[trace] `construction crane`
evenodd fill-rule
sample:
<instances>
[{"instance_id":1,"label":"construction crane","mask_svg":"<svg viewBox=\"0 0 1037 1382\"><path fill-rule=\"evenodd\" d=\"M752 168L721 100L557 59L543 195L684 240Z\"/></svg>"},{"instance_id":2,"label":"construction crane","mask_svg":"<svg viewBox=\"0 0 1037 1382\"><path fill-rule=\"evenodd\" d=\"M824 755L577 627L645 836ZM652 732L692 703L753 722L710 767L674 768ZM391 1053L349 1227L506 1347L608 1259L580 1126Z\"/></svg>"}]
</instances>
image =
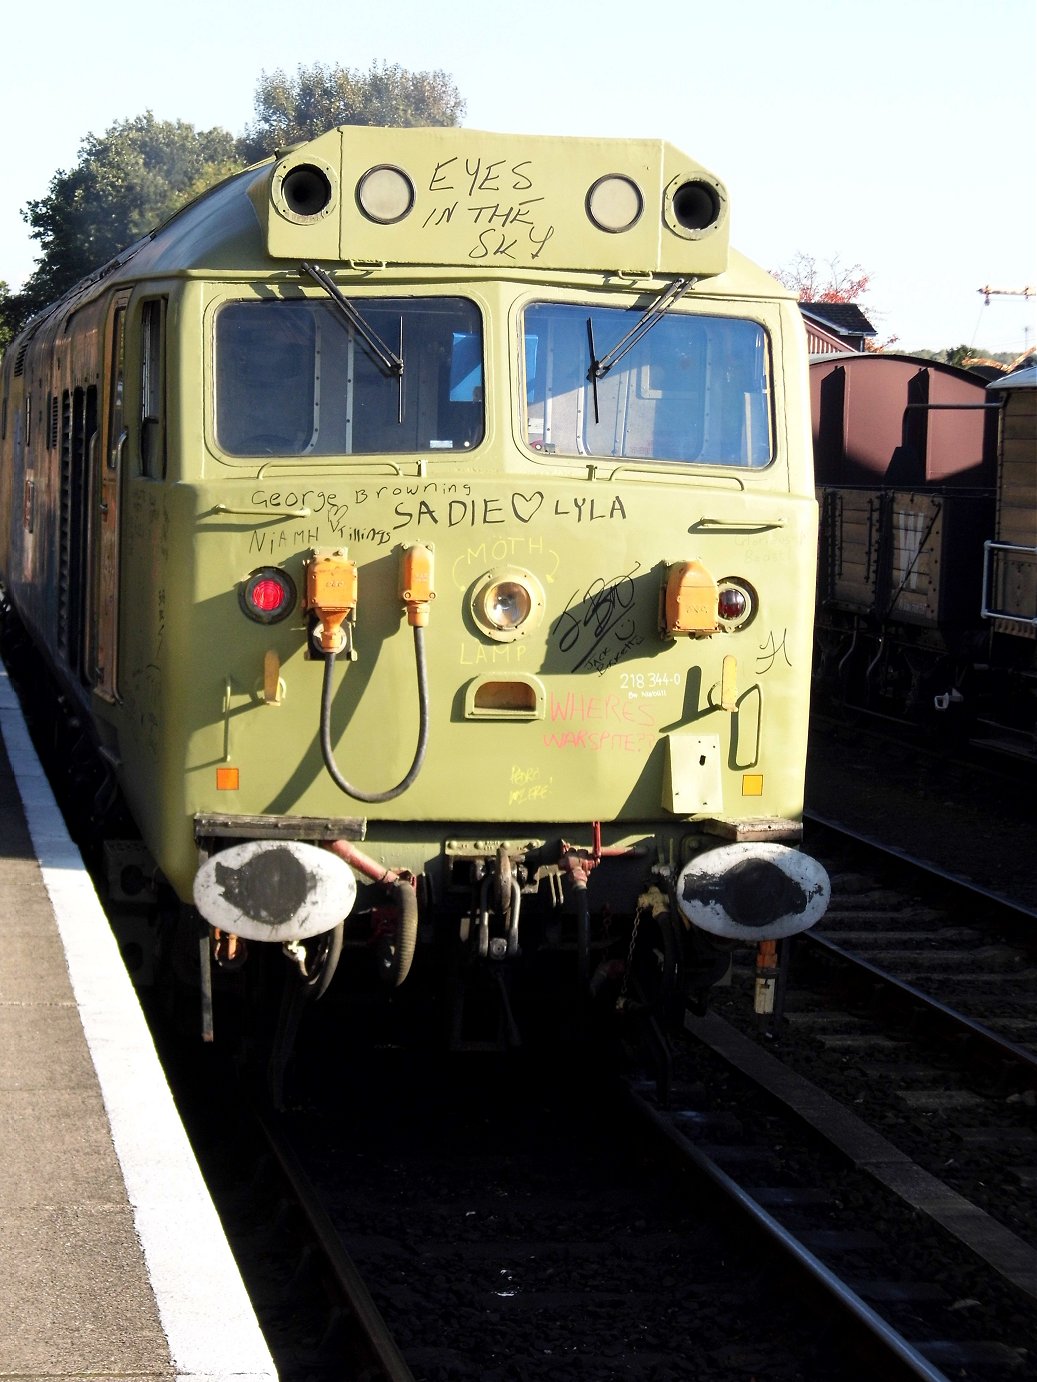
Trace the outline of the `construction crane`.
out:
<instances>
[{"instance_id":1,"label":"construction crane","mask_svg":"<svg viewBox=\"0 0 1037 1382\"><path fill-rule=\"evenodd\" d=\"M976 290L985 296L985 305L990 305L990 298L995 295L1003 296L1022 297L1028 299L1035 295L1035 290L1033 286L1028 286L1020 290L1008 290L986 286Z\"/></svg>"},{"instance_id":2,"label":"construction crane","mask_svg":"<svg viewBox=\"0 0 1037 1382\"><path fill-rule=\"evenodd\" d=\"M983 295L985 306L989 306L993 296L1019 297L1029 300L1035 296L1035 288L1029 285L1021 289L1015 290L996 288L988 285L978 289L979 293ZM1032 349L1030 345L1031 326L1028 322L1023 328L1024 348L1022 354L1016 357L1008 368L1011 370L1017 367L1030 356Z\"/></svg>"}]
</instances>

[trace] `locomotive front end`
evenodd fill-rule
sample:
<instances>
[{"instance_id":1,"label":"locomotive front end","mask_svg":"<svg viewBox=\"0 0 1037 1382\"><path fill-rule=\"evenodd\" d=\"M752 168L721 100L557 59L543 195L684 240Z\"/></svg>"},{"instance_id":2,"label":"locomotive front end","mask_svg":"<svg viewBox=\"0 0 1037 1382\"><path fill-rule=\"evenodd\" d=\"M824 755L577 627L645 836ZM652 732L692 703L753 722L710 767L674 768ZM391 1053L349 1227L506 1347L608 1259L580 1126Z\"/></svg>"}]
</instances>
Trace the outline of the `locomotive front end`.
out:
<instances>
[{"instance_id":1,"label":"locomotive front end","mask_svg":"<svg viewBox=\"0 0 1037 1382\"><path fill-rule=\"evenodd\" d=\"M217 969L250 941L283 944L306 981L345 954L344 970L451 992L451 1039L468 1041L473 991L492 989L495 1030L515 1036L558 975L621 1011L638 985L669 1009L700 1003L736 943L774 946L819 918L828 896L823 869L799 852L816 539L804 346L797 308L767 276L728 250L725 187L667 144L523 138L465 132L341 128L248 175L244 186L265 259L248 273L201 276L183 287L170 366L177 436L163 488L130 476L128 510L150 519L124 529L123 561L140 579L127 587L121 650L122 743L144 770L127 782L133 808L166 876L207 922Z\"/></svg>"}]
</instances>

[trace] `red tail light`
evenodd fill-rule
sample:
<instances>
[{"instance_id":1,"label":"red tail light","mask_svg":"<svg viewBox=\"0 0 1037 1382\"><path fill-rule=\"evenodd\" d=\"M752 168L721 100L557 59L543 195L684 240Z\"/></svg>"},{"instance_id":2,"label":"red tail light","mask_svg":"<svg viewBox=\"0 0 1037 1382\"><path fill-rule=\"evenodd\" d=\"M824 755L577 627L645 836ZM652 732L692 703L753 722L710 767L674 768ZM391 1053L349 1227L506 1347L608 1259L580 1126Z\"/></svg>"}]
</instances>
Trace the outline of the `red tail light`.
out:
<instances>
[{"instance_id":1,"label":"red tail light","mask_svg":"<svg viewBox=\"0 0 1037 1382\"><path fill-rule=\"evenodd\" d=\"M733 586L720 589L718 596L718 615L721 620L727 621L740 619L748 607L748 602L744 593Z\"/></svg>"},{"instance_id":2,"label":"red tail light","mask_svg":"<svg viewBox=\"0 0 1037 1382\"><path fill-rule=\"evenodd\" d=\"M755 591L749 583L739 578L723 578L717 582L717 613L719 624L722 630L730 632L743 627L751 623L756 613L758 604Z\"/></svg>"},{"instance_id":3,"label":"red tail light","mask_svg":"<svg viewBox=\"0 0 1037 1382\"><path fill-rule=\"evenodd\" d=\"M297 600L296 588L290 576L281 569L269 567L254 571L240 588L240 599L243 610L251 618L263 624L275 623L287 617L295 607Z\"/></svg>"}]
</instances>

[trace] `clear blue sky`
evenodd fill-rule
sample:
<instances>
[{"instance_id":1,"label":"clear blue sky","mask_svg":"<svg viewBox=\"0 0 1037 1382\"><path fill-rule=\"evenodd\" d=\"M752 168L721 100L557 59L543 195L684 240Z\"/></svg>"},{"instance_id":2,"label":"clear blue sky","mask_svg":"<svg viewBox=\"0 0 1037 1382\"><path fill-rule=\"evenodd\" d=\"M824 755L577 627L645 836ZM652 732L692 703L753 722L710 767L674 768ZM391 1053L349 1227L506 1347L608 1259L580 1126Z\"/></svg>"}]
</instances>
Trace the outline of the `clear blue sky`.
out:
<instances>
[{"instance_id":1,"label":"clear blue sky","mask_svg":"<svg viewBox=\"0 0 1037 1382\"><path fill-rule=\"evenodd\" d=\"M898 336L900 350L969 345L1020 352L1037 337L1037 300L994 296L987 306L977 289L1037 287L1037 3L1026 0L664 0L653 5L604 0L534 0L447 8L419 0L341 7L330 0L183 0L141 7L55 0L39 8L20 5L0 21L8 134L0 225L0 278L16 289L32 269L37 247L19 213L29 199L46 195L53 173L76 165L81 138L151 109L157 117L240 133L252 117L259 73L322 62L366 70L374 60L448 72L468 104L463 123L471 128L536 133L658 137L676 144L722 178L731 195L734 244L768 269L788 265L798 252L865 268L873 282L864 302L883 337Z\"/></svg>"}]
</instances>

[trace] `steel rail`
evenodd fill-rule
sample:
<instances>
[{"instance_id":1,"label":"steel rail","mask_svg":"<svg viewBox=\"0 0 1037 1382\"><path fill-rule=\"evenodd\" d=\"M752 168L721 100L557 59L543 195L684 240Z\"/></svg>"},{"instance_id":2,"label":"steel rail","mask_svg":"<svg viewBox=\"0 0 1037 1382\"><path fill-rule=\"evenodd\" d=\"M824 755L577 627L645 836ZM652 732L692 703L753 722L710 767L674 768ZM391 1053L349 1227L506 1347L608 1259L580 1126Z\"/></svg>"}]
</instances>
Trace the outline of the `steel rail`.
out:
<instances>
[{"instance_id":1,"label":"steel rail","mask_svg":"<svg viewBox=\"0 0 1037 1382\"><path fill-rule=\"evenodd\" d=\"M781 1253L795 1264L837 1309L861 1340L881 1354L881 1374L889 1382L896 1382L900 1379L921 1379L925 1382L949 1382L947 1376L930 1362L812 1252L800 1242L730 1176L698 1148L691 1144L665 1114L628 1086L625 1092L636 1111L648 1121L674 1146L682 1160L708 1179L758 1232Z\"/></svg>"},{"instance_id":2,"label":"steel rail","mask_svg":"<svg viewBox=\"0 0 1037 1382\"><path fill-rule=\"evenodd\" d=\"M865 958L845 949L825 936L803 933L797 940L811 950L828 955L863 978L880 984L884 992L894 994L899 1005L909 1008L916 1013L920 1010L927 1021L954 1038L964 1038L985 1054L1017 1072L1019 1077L1032 1082L1037 1076L1037 1055L946 1004L907 981L889 973Z\"/></svg>"},{"instance_id":3,"label":"steel rail","mask_svg":"<svg viewBox=\"0 0 1037 1382\"><path fill-rule=\"evenodd\" d=\"M387 1325L296 1155L281 1135L264 1119L256 1114L257 1123L270 1149L299 1203L337 1285L345 1297L372 1350L385 1382L415 1382L414 1376L399 1350Z\"/></svg>"},{"instance_id":4,"label":"steel rail","mask_svg":"<svg viewBox=\"0 0 1037 1382\"><path fill-rule=\"evenodd\" d=\"M1000 1064L1003 1070L1031 1087L1037 1076L1037 1054L957 1010L917 986L893 974L827 936L806 931L797 938L797 950L827 956L868 983L880 984L885 995L892 996L900 1009L921 1015L936 1031L948 1037L965 1038L973 1050ZM996 920L1011 930L1013 941L1033 946L1037 937L1037 912L928 862L916 859L901 850L833 821L804 812L804 817L828 832L848 839L927 878L935 878L958 894L981 899L984 904L998 909Z\"/></svg>"},{"instance_id":5,"label":"steel rail","mask_svg":"<svg viewBox=\"0 0 1037 1382\"><path fill-rule=\"evenodd\" d=\"M998 909L1000 919L1016 931L1015 939L1033 941L1037 932L1037 910L974 882L929 861L917 858L906 851L836 820L807 811L802 812L804 822L848 839L892 860L918 874L937 879L959 891L974 897Z\"/></svg>"}]
</instances>

